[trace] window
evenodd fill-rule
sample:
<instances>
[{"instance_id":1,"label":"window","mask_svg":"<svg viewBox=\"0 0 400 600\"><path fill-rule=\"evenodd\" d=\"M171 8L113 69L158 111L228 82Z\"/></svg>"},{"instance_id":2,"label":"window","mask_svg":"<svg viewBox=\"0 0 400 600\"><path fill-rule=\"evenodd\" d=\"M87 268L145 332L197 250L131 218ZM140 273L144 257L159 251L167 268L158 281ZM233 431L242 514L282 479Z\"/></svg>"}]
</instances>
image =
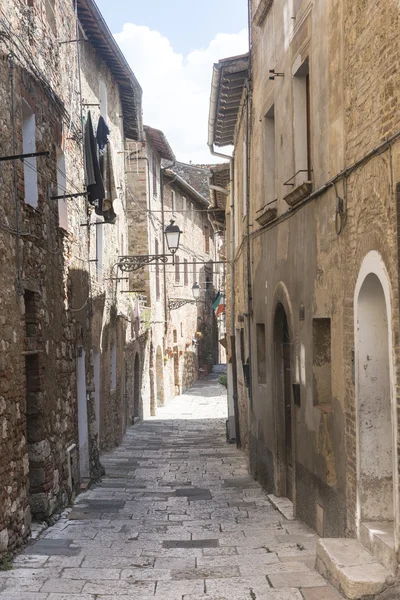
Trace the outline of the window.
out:
<instances>
[{"instance_id":1,"label":"window","mask_svg":"<svg viewBox=\"0 0 400 600\"><path fill-rule=\"evenodd\" d=\"M114 341L112 344L111 342L110 353L110 389L111 391L116 389L116 345Z\"/></svg>"},{"instance_id":2,"label":"window","mask_svg":"<svg viewBox=\"0 0 400 600\"><path fill-rule=\"evenodd\" d=\"M243 191L243 208L242 215L244 218L247 214L247 191L248 169L248 164L247 141L247 136L245 133L243 144L243 176L242 174L243 179L242 183Z\"/></svg>"},{"instance_id":3,"label":"window","mask_svg":"<svg viewBox=\"0 0 400 600\"><path fill-rule=\"evenodd\" d=\"M309 62L308 58L297 71L293 79L294 117L294 130L295 162L296 186L306 181L311 181L312 162L311 157L311 117L310 94Z\"/></svg>"},{"instance_id":4,"label":"window","mask_svg":"<svg viewBox=\"0 0 400 600\"><path fill-rule=\"evenodd\" d=\"M260 384L266 383L266 351L265 328L265 324L256 324L256 332L257 354L258 380Z\"/></svg>"},{"instance_id":5,"label":"window","mask_svg":"<svg viewBox=\"0 0 400 600\"><path fill-rule=\"evenodd\" d=\"M204 226L204 236L205 248L205 252L208 253L210 252L210 230L208 226Z\"/></svg>"},{"instance_id":6,"label":"window","mask_svg":"<svg viewBox=\"0 0 400 600\"><path fill-rule=\"evenodd\" d=\"M66 172L65 157L64 153L61 148L56 148L57 172L57 194L58 196L62 195L66 193ZM68 223L67 200L65 199L59 199L58 202L59 228L60 227L67 231L68 229Z\"/></svg>"},{"instance_id":7,"label":"window","mask_svg":"<svg viewBox=\"0 0 400 600\"><path fill-rule=\"evenodd\" d=\"M185 257L184 262L184 285L187 286L188 284L188 261Z\"/></svg>"},{"instance_id":8,"label":"window","mask_svg":"<svg viewBox=\"0 0 400 600\"><path fill-rule=\"evenodd\" d=\"M331 404L332 400L331 363L331 320L328 318L313 318L313 368L314 390L314 405L319 406L325 406Z\"/></svg>"},{"instance_id":9,"label":"window","mask_svg":"<svg viewBox=\"0 0 400 600\"><path fill-rule=\"evenodd\" d=\"M172 210L173 216L176 212L176 192L173 190L171 190L171 196L172 206Z\"/></svg>"},{"instance_id":10,"label":"window","mask_svg":"<svg viewBox=\"0 0 400 600\"><path fill-rule=\"evenodd\" d=\"M101 80L99 84L99 97L100 111L100 115L105 119L103 120L107 121L108 109L107 88L104 82L104 81Z\"/></svg>"},{"instance_id":11,"label":"window","mask_svg":"<svg viewBox=\"0 0 400 600\"><path fill-rule=\"evenodd\" d=\"M153 152L152 157L152 173L153 193L153 198L157 198L158 191L157 188L157 161L156 156Z\"/></svg>"},{"instance_id":12,"label":"window","mask_svg":"<svg viewBox=\"0 0 400 600\"><path fill-rule=\"evenodd\" d=\"M95 229L96 241L96 272L98 280L101 276L103 267L103 229L102 220L98 218L96 221Z\"/></svg>"},{"instance_id":13,"label":"window","mask_svg":"<svg viewBox=\"0 0 400 600\"><path fill-rule=\"evenodd\" d=\"M182 338L183 336L183 324L181 321L180 326L180 332Z\"/></svg>"},{"instance_id":14,"label":"window","mask_svg":"<svg viewBox=\"0 0 400 600\"><path fill-rule=\"evenodd\" d=\"M175 283L180 283L180 261L179 256L176 255L175 258Z\"/></svg>"},{"instance_id":15,"label":"window","mask_svg":"<svg viewBox=\"0 0 400 600\"><path fill-rule=\"evenodd\" d=\"M177 343L177 330L173 330L173 339L174 343Z\"/></svg>"},{"instance_id":16,"label":"window","mask_svg":"<svg viewBox=\"0 0 400 600\"><path fill-rule=\"evenodd\" d=\"M156 299L159 300L160 298L160 271L159 262L157 259L155 268L156 276ZM158 240L155 240L155 254L158 255L159 253L159 244Z\"/></svg>"},{"instance_id":17,"label":"window","mask_svg":"<svg viewBox=\"0 0 400 600\"><path fill-rule=\"evenodd\" d=\"M265 205L272 203L276 198L275 180L276 180L275 149L275 120L274 107L273 105L266 115L264 119L265 155L265 188L266 190Z\"/></svg>"},{"instance_id":18,"label":"window","mask_svg":"<svg viewBox=\"0 0 400 600\"><path fill-rule=\"evenodd\" d=\"M197 262L194 258L193 263L193 281L194 283L197 282Z\"/></svg>"},{"instance_id":19,"label":"window","mask_svg":"<svg viewBox=\"0 0 400 600\"><path fill-rule=\"evenodd\" d=\"M182 197L182 210L184 218L185 220L187 216L187 201L185 197Z\"/></svg>"},{"instance_id":20,"label":"window","mask_svg":"<svg viewBox=\"0 0 400 600\"><path fill-rule=\"evenodd\" d=\"M35 116L29 104L24 100L22 100L22 120L23 152L25 154L36 152L36 137ZM38 206L37 164L36 157L24 159L24 180L25 202L35 208Z\"/></svg>"}]
</instances>

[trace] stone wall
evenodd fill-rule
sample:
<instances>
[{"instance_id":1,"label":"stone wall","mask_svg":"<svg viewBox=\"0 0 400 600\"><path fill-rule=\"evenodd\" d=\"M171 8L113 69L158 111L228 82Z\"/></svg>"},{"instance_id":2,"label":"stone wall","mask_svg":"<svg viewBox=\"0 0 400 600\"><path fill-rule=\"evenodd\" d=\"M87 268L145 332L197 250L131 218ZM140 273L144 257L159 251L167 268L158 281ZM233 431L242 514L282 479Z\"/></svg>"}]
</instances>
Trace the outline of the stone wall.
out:
<instances>
[{"instance_id":1,"label":"stone wall","mask_svg":"<svg viewBox=\"0 0 400 600\"><path fill-rule=\"evenodd\" d=\"M94 225L95 219L83 196L59 201L50 198L61 193L84 192L80 113L77 44L59 44L60 40L76 39L76 25L72 3L56 3L53 14L46 11L43 3L35 1L26 6L7 0L1 8L3 38L0 47L0 102L2 107L0 155L13 155L12 132L14 123L17 154L23 151L23 121L30 109L35 117L33 132L37 151L49 151L49 157L38 157L35 164L16 163L16 196L14 192L13 163L1 162L0 169L2 187L0 240L3 284L0 295L2 309L0 373L0 476L0 553L13 550L29 536L31 517L48 520L79 491L80 481L78 454L80 413L77 386L77 362L85 355L84 415L87 423L89 478L97 478L102 471L99 461L99 448L109 448L120 442L128 417L124 357L125 340L132 336L127 324L128 305L115 265L120 254L124 254L127 241L124 201L125 194L122 114L118 88L112 74L90 43L80 45L82 96L84 103L100 103L99 79L103 81L108 94L108 112L106 116L110 129L118 197L114 205L118 214L117 225ZM110 391L111 346L115 342L115 389ZM100 227L103 231L102 270L96 268L98 239ZM25 197L35 188L31 173L37 177L37 206L28 205ZM14 119L11 110L11 72L14 76ZM66 178L60 177L64 169L58 160L62 149L64 154ZM96 352L99 360L97 381L94 360ZM11 49L14 53L13 71L8 58ZM24 45L12 45L17 37ZM95 120L99 109L91 107ZM84 118L89 107L83 107Z\"/></svg>"}]
</instances>

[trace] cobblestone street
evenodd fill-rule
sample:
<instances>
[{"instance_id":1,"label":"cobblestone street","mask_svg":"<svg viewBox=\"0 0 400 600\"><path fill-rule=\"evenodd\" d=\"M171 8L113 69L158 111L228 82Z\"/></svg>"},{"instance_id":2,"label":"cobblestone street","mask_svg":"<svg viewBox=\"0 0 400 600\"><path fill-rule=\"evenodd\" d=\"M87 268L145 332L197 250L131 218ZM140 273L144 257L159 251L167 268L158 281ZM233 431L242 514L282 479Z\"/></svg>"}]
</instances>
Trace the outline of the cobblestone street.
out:
<instances>
[{"instance_id":1,"label":"cobblestone street","mask_svg":"<svg viewBox=\"0 0 400 600\"><path fill-rule=\"evenodd\" d=\"M0 572L0 598L6 600L147 600L151 598L167 600L308 600L335 600L340 597L314 569L316 535L303 524L285 516L274 507L261 487L249 476L244 455L225 440L226 397L214 374L210 379L199 382L184 395L172 400L158 412L157 417L130 428L120 448L101 457L107 473L100 483L78 497L72 509L68 510L15 560L12 570Z\"/></svg>"}]
</instances>

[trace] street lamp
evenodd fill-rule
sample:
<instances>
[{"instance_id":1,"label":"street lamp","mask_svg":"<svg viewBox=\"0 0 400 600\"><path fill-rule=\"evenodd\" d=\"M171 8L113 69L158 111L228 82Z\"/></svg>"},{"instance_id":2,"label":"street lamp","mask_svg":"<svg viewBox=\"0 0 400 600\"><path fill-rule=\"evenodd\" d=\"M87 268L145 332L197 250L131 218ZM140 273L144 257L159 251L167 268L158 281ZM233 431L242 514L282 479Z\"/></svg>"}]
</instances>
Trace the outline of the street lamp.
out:
<instances>
[{"instance_id":1,"label":"street lamp","mask_svg":"<svg viewBox=\"0 0 400 600\"><path fill-rule=\"evenodd\" d=\"M165 229L164 233L166 237L168 248L173 257L177 251L179 247L180 238L181 232L178 225L175 225L174 220L171 220L169 225Z\"/></svg>"},{"instance_id":2,"label":"street lamp","mask_svg":"<svg viewBox=\"0 0 400 600\"><path fill-rule=\"evenodd\" d=\"M152 263L159 261L164 264L168 263L168 257L172 254L172 264L175 264L175 255L179 247L181 231L174 221L175 220L171 220L169 225L165 228L164 235L165 235L170 255L166 254L148 255L140 255L120 256L119 258L118 267L125 272L134 272Z\"/></svg>"},{"instance_id":3,"label":"street lamp","mask_svg":"<svg viewBox=\"0 0 400 600\"><path fill-rule=\"evenodd\" d=\"M198 283L196 282L195 282L192 287L192 291L193 297L196 301L196 303L200 296L200 287Z\"/></svg>"}]
</instances>

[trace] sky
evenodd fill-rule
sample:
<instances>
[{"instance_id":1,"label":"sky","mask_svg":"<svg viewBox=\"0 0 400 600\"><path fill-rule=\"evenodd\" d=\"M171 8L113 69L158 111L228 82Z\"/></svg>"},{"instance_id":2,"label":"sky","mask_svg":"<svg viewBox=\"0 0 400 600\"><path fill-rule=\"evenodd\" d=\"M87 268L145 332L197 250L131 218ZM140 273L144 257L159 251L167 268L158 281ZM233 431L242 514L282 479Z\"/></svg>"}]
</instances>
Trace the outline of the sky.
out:
<instances>
[{"instance_id":1,"label":"sky","mask_svg":"<svg viewBox=\"0 0 400 600\"><path fill-rule=\"evenodd\" d=\"M143 103L144 123L164 132L178 160L185 162L202 163L218 162L210 154L207 147L207 134L209 101L213 63L223 58L244 53L248 48L247 23L247 0L96 0L97 4L143 89Z\"/></svg>"}]
</instances>

